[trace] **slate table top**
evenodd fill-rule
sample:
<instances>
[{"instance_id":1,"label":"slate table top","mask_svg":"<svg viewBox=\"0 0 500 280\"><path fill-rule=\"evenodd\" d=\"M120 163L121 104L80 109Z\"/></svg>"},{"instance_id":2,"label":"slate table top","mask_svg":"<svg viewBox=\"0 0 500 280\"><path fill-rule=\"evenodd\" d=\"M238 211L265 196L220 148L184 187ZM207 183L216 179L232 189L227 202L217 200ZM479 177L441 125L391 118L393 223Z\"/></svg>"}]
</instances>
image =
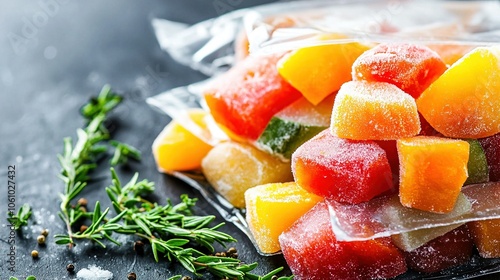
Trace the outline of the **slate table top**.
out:
<instances>
[{"instance_id":1,"label":"slate table top","mask_svg":"<svg viewBox=\"0 0 500 280\"><path fill-rule=\"evenodd\" d=\"M145 103L145 99L168 89L202 80L205 76L175 62L159 48L150 23L151 18L156 17L192 24L234 9L272 2L268 0L251 1L207 0L160 0L142 1L122 0L100 1L96 0L82 1L59 0L17 1L0 0L0 173L2 185L0 192L0 280L14 276L23 279L30 274L40 279L75 279L76 275L66 272L66 264L73 263L77 271L90 265L96 265L113 273L115 279L126 279L128 272L135 272L139 279L165 279L177 274L187 275L181 266L163 261L156 263L147 247L145 255L137 255L132 248L134 238L118 238L124 245L120 247L110 244L105 250L89 242L80 242L73 250L54 244L53 234L64 233L63 223L57 216L59 202L58 193L63 190L63 183L56 177L60 170L56 155L62 152L64 136L76 137L76 129L85 125L78 110L91 96L95 96L104 84L108 84L125 97L124 103L111 115L113 137L136 147L142 151L143 159L140 163L133 162L116 170L125 181L138 171L143 178L156 182L157 188L153 198L161 203L168 197L175 203L183 193L200 198L195 210L198 215L217 215L216 211L202 199L200 195L181 181L156 171L150 145L170 118L153 110ZM30 225L15 235L15 273L8 270L7 255L10 246L7 242L10 231L7 226L7 175L9 166L16 166L16 207L28 202L34 210ZM228 223L223 229L240 241L230 245L238 248L240 258L246 262L260 262L255 272L261 274L285 265L285 274L290 273L282 256L262 257L258 255L249 240L232 225ZM109 167L100 167L92 173L92 182L82 195L92 203L99 200L109 207L104 188L110 184ZM36 237L44 227L50 231L46 246L37 246ZM34 261L29 254L34 249L38 249L40 257ZM217 222L223 221L219 216Z\"/></svg>"},{"instance_id":2,"label":"slate table top","mask_svg":"<svg viewBox=\"0 0 500 280\"><path fill-rule=\"evenodd\" d=\"M270 1L222 1L223 6L217 6L217 1L196 0L118 1L74 1L64 0L14 1L0 0L0 171L3 187L0 192L0 280L14 276L23 279L30 274L40 279L72 279L77 278L66 271L66 265L73 262L76 271L94 264L112 272L115 279L125 279L129 272L135 272L139 279L165 279L177 274L187 275L181 266L162 261L156 264L148 247L144 255L136 255L132 247L134 239L122 238L123 246L110 245L105 250L89 242L81 242L72 250L54 243L53 234L64 233L63 223L57 215L59 200L58 195L63 189L63 183L56 177L60 170L56 155L62 152L63 138L68 136L76 138L76 129L85 125L78 109L92 96L96 96L104 84L109 84L126 99L111 115L113 138L130 144L142 151L143 159L138 163L132 162L116 171L126 181L136 172L143 178L156 182L157 188L153 198L162 203L169 197L175 203L183 193L199 198L195 211L200 215L216 215L216 211L202 199L200 195L179 180L157 172L151 152L152 142L169 120L167 116L154 111L145 103L145 99L168 89L189 84L207 78L201 74L176 63L159 47L150 22L153 16L191 24L213 17L233 9L262 4ZM30 225L16 234L16 273L10 273L7 254L9 250L7 220L7 172L10 165L16 168L16 207L28 202L34 210ZM281 256L270 258L260 257L246 237L230 223L223 228L240 242L230 245L238 248L241 259L247 262L259 261L260 266L256 272L263 273L286 264ZM91 175L95 179L83 194L92 204L97 200L109 206L104 189L110 182L109 168L104 164ZM46 247L37 246L36 238L43 227L50 231ZM39 251L40 258L34 261L29 254L34 248Z\"/></svg>"}]
</instances>

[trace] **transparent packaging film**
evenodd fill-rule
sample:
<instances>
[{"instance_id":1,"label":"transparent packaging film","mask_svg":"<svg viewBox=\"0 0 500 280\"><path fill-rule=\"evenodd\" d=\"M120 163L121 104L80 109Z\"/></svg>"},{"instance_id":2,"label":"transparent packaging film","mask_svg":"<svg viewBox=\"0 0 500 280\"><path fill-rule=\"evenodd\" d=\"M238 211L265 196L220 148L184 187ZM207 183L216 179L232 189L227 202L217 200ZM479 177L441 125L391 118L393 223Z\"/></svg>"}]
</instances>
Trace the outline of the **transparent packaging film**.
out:
<instances>
[{"instance_id":1,"label":"transparent packaging film","mask_svg":"<svg viewBox=\"0 0 500 280\"><path fill-rule=\"evenodd\" d=\"M380 237L384 237L415 230L461 224L472 221L500 218L500 182L487 183L465 186L457 200L455 208L448 214L438 214L405 207L401 204L397 195L377 198L365 203L350 205L329 201L329 208L331 216L332 228L338 240L351 241L367 240Z\"/></svg>"},{"instance_id":2,"label":"transparent packaging film","mask_svg":"<svg viewBox=\"0 0 500 280\"><path fill-rule=\"evenodd\" d=\"M235 48L244 33L248 42L251 55L264 55L268 53L281 52L322 44L342 44L352 42L360 42L372 45L383 42L403 42L424 44L435 50L448 46L460 46L461 55L477 46L500 44L500 2L496 1L289 1L236 11L189 27L161 19L153 19L153 26L161 47L177 61L209 76L209 80L174 89L149 98L148 103L168 115L205 141L214 144L228 139L211 118L209 129L202 128L189 120L187 112L190 108L206 108L203 97L204 89L211 79L225 72L240 59ZM339 240L364 240L422 229L464 223L469 221L496 218L500 217L500 183L464 187L461 208L445 216L429 215L410 209L403 209L397 197L385 197L358 205L344 205L329 201L332 226ZM201 174L182 172L169 172L200 191L226 221L233 223L253 240L245 220L245 211L235 207L214 190ZM316 40L322 34L338 34L326 40ZM471 274L466 273L456 279L467 279ZM400 279L419 279L404 277Z\"/></svg>"}]
</instances>

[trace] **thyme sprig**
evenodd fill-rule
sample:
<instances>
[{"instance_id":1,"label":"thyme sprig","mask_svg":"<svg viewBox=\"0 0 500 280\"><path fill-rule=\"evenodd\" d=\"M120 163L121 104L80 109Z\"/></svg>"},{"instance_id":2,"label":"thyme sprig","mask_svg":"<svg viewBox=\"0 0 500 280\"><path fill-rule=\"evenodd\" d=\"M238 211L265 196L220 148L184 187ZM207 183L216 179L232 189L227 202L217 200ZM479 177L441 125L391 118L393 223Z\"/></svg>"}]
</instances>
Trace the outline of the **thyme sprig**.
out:
<instances>
[{"instance_id":1,"label":"thyme sprig","mask_svg":"<svg viewBox=\"0 0 500 280\"><path fill-rule=\"evenodd\" d=\"M15 230L19 230L22 226L24 226L28 224L28 220L31 216L32 214L31 207L26 202L18 211L15 215L13 212L8 212L8 216L9 216L7 219L9 223L13 226L14 226Z\"/></svg>"},{"instance_id":2,"label":"thyme sprig","mask_svg":"<svg viewBox=\"0 0 500 280\"><path fill-rule=\"evenodd\" d=\"M77 130L77 141L73 146L73 141L71 137L64 138L64 148L62 153L58 157L62 170L59 176L65 184L64 192L60 194L61 202L59 216L65 224L66 228L66 235L58 235L55 241L61 244L69 244L70 247L74 245L74 238L80 238L78 234L74 235L72 227L84 218L92 218L93 214L85 211L80 207L81 205L72 206L71 203L83 190L87 185L89 178L89 172L97 167L97 161L100 156L108 150L106 141L111 137L104 124L108 117L108 113L121 103L123 98L112 91L110 87L106 85L102 89L97 97L91 98L89 102L82 107L80 111L83 116L87 121L86 127ZM110 144L116 147L115 155L113 158L116 164L125 163L129 157L140 160L140 152L128 145L115 141Z\"/></svg>"},{"instance_id":3,"label":"thyme sprig","mask_svg":"<svg viewBox=\"0 0 500 280\"><path fill-rule=\"evenodd\" d=\"M58 156L62 169L60 176L65 184L65 191L60 195L61 201L59 215L66 225L66 233L55 235L56 244L66 244L72 247L77 240L90 240L106 248L106 240L115 244L121 245L113 236L119 234L132 235L148 241L150 243L153 255L157 262L163 257L170 261L177 261L190 272L198 276L205 272L226 279L251 280L269 280L283 269L279 268L263 276L250 273L257 267L257 263L245 264L237 259L211 255L215 252L214 244L219 244L225 247L229 242L237 242L232 236L218 230L224 223L211 226L216 216L195 216L192 210L197 200L182 194L180 203L174 204L169 200L163 206L146 198L155 188L154 183L145 180L139 181L136 173L127 184L122 185L115 171L111 169L112 184L105 189L116 214L113 217L109 207L101 211L101 203L97 201L92 212L81 205L71 205L72 201L84 190L89 179L89 172L97 167L97 160L108 148L106 144L110 136L104 124L107 118L107 114L121 102L122 98L112 92L106 85L97 98L93 98L89 103L82 107L81 112L88 122L85 128L76 130L78 139L74 147L71 138L65 138L63 154ZM126 162L129 159L140 159L140 152L131 146L111 140L109 144L115 147L115 153L111 161L112 165ZM90 219L90 225L78 231L73 231L71 227L85 219ZM283 280L289 280L294 276L277 278ZM175 276L170 279L179 279L182 277Z\"/></svg>"},{"instance_id":4,"label":"thyme sprig","mask_svg":"<svg viewBox=\"0 0 500 280\"><path fill-rule=\"evenodd\" d=\"M211 222L215 220L215 216L211 215L207 216L192 216L192 207L196 204L196 199L190 198L186 195L181 195L181 202L175 206L168 199L166 205L160 205L147 200L141 195L154 191L154 184L145 180L137 182L138 173L123 187L114 169L111 169L112 175L112 185L106 189L108 195L117 213L127 212L124 216L124 220L127 225L134 225L137 229L141 236L146 238L154 243L153 247L158 246L158 250L152 249L156 259L158 262L157 252L162 250L165 244L159 243L157 237L165 239L180 238L186 241L185 243L192 241L200 245L213 252L214 248L212 244L218 243L223 246L227 243L236 241L233 237L217 230L224 224L222 223L212 227L207 227Z\"/></svg>"},{"instance_id":5,"label":"thyme sprig","mask_svg":"<svg viewBox=\"0 0 500 280\"><path fill-rule=\"evenodd\" d=\"M112 185L105 189L117 215L108 220L109 207L101 213L99 202L95 206L91 225L82 233L75 233L72 239L89 239L104 247L103 239L107 239L112 242L119 245L119 243L111 237L111 233L134 235L148 241L151 245L153 255L157 263L163 256L169 261L177 261L190 272L198 276L205 271L223 279L260 280L269 280L283 269L279 268L263 276L258 276L250 272L257 267L257 263L245 264L237 259L226 257L213 256L215 242L225 246L230 242L237 242L233 237L218 230L224 223L220 223L215 226L209 226L214 220L216 216L194 216L192 209L196 203L196 199L190 198L186 195L182 195L179 203L174 205L168 200L164 206L147 200L144 196L154 191L154 184L146 180L139 181L137 172L126 185L122 185L114 169L112 167ZM282 280L291 279L291 277L281 277Z\"/></svg>"}]
</instances>

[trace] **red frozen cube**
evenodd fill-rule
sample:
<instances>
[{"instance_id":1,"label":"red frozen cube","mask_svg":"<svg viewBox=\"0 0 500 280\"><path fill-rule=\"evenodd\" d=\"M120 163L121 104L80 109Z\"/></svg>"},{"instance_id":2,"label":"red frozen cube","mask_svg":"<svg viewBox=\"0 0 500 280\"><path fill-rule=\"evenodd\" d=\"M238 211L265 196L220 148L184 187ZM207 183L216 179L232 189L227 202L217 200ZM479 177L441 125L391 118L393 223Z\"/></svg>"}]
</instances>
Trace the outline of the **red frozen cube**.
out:
<instances>
[{"instance_id":1,"label":"red frozen cube","mask_svg":"<svg viewBox=\"0 0 500 280\"><path fill-rule=\"evenodd\" d=\"M415 98L419 97L421 93L447 69L446 65L436 52L425 46L403 43L390 43L386 44L381 44L363 53L354 63L352 69L352 76L353 80L360 80L386 82L395 85Z\"/></svg>"},{"instance_id":2,"label":"red frozen cube","mask_svg":"<svg viewBox=\"0 0 500 280\"><path fill-rule=\"evenodd\" d=\"M375 141L360 141L344 139L332 135L329 130L325 130L299 147L292 156L292 169L295 180L299 186L315 194L340 202L355 204L367 201L393 188L393 181L391 168L385 152Z\"/></svg>"},{"instance_id":3,"label":"red frozen cube","mask_svg":"<svg viewBox=\"0 0 500 280\"><path fill-rule=\"evenodd\" d=\"M235 65L232 69L216 78L208 87L205 91L205 99L216 122L220 124L226 128L236 136L245 139L256 140L263 131L274 114L292 103L303 95L284 80L279 74L276 65L282 54L275 54L267 56L249 56L242 61Z\"/></svg>"},{"instance_id":4,"label":"red frozen cube","mask_svg":"<svg viewBox=\"0 0 500 280\"><path fill-rule=\"evenodd\" d=\"M405 273L407 269L403 254L391 243L390 238L383 238L365 241L343 242L337 241L330 225L328 208L325 202L320 202L297 221L279 237L280 245L284 256L294 275L295 280L355 279L367 279L390 278Z\"/></svg>"}]
</instances>

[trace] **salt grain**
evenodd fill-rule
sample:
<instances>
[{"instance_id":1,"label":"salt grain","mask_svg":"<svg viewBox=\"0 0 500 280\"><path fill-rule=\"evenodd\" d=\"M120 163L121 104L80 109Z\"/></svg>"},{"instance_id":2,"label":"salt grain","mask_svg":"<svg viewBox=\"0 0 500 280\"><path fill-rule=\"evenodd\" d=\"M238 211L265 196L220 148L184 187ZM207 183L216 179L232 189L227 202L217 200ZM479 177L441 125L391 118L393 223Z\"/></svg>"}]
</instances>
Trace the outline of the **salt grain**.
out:
<instances>
[{"instance_id":1,"label":"salt grain","mask_svg":"<svg viewBox=\"0 0 500 280\"><path fill-rule=\"evenodd\" d=\"M88 268L84 268L77 272L77 279L84 280L108 280L113 278L113 273L109 271L101 269L102 268L95 265L89 265Z\"/></svg>"}]
</instances>

